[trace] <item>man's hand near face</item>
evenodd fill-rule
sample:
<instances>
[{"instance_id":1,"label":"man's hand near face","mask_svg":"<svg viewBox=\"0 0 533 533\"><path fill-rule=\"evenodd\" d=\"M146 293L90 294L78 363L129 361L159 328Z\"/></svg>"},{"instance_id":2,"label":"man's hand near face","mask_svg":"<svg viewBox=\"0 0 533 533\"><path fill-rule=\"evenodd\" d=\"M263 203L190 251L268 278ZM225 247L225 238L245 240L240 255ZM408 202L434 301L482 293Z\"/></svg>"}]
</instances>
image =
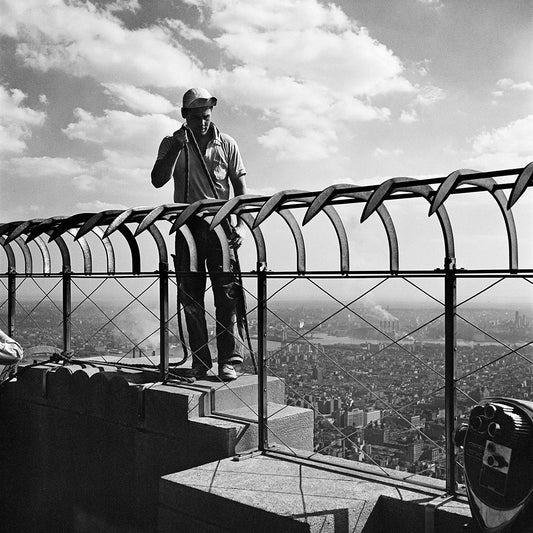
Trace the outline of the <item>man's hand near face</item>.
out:
<instances>
[{"instance_id":1,"label":"man's hand near face","mask_svg":"<svg viewBox=\"0 0 533 533\"><path fill-rule=\"evenodd\" d=\"M173 139L175 144L178 149L182 149L185 144L189 142L189 141L186 129L185 130L185 125L181 125L183 126L178 130L173 133Z\"/></svg>"}]
</instances>

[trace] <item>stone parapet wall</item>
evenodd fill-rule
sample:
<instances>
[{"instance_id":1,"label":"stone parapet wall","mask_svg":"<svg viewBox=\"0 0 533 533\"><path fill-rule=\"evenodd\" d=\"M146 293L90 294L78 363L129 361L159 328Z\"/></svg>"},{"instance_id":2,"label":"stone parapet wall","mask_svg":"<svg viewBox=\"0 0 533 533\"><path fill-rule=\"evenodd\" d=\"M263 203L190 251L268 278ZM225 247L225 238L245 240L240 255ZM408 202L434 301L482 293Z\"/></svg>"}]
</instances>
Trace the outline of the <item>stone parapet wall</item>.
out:
<instances>
[{"instance_id":1,"label":"stone parapet wall","mask_svg":"<svg viewBox=\"0 0 533 533\"><path fill-rule=\"evenodd\" d=\"M224 409L223 395L229 388L224 387L216 406L225 416L211 415L212 393L209 383L200 385L165 384L154 382L154 374L88 366L43 365L24 370L16 382L8 383L0 392L0 443L4 456L0 468L1 503L0 516L3 531L69 531L157 531L158 482L161 476L234 455L254 443L255 423L243 419L231 420L231 408ZM277 433L289 432L278 436L299 446L312 446L312 411L300 410L286 415L308 427L296 433L286 419L280 419ZM279 401L284 394L283 385L272 381L273 397ZM230 386L237 391L231 397L239 396L239 379Z\"/></svg>"}]
</instances>

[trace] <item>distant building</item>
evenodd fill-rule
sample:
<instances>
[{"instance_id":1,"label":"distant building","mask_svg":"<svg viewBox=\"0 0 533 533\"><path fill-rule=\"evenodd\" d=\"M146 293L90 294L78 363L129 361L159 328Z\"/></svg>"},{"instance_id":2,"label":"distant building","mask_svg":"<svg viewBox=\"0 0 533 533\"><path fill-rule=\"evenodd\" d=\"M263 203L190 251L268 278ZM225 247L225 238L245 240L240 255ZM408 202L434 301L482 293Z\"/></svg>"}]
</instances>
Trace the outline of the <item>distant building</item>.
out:
<instances>
[{"instance_id":1,"label":"distant building","mask_svg":"<svg viewBox=\"0 0 533 533\"><path fill-rule=\"evenodd\" d=\"M425 424L425 419L424 421L422 420L420 415L414 415L412 416L411 417L411 425L415 428L419 429L423 428Z\"/></svg>"},{"instance_id":2,"label":"distant building","mask_svg":"<svg viewBox=\"0 0 533 533\"><path fill-rule=\"evenodd\" d=\"M379 410L370 410L365 413L365 425L367 425L373 422L379 422L381 418L381 411Z\"/></svg>"},{"instance_id":3,"label":"distant building","mask_svg":"<svg viewBox=\"0 0 533 533\"><path fill-rule=\"evenodd\" d=\"M316 365L313 367L312 374L312 379L316 380L320 383L324 382L323 381L323 368Z\"/></svg>"},{"instance_id":4,"label":"distant building","mask_svg":"<svg viewBox=\"0 0 533 533\"><path fill-rule=\"evenodd\" d=\"M331 414L333 411L334 400L332 399L329 399L325 400L319 400L318 403L318 409L319 413L324 414Z\"/></svg>"},{"instance_id":5,"label":"distant building","mask_svg":"<svg viewBox=\"0 0 533 533\"><path fill-rule=\"evenodd\" d=\"M386 428L369 427L364 427L364 431L363 433L365 442L369 444L376 445L382 445L390 443L390 429Z\"/></svg>"},{"instance_id":6,"label":"distant building","mask_svg":"<svg viewBox=\"0 0 533 533\"><path fill-rule=\"evenodd\" d=\"M352 410L346 410L338 412L337 420L337 424L341 427L349 427L362 428L365 424L364 425L365 414L362 409L356 409Z\"/></svg>"},{"instance_id":7,"label":"distant building","mask_svg":"<svg viewBox=\"0 0 533 533\"><path fill-rule=\"evenodd\" d=\"M416 462L421 456L423 452L423 442L420 440L415 440L414 442L407 445L406 461L412 463Z\"/></svg>"}]
</instances>

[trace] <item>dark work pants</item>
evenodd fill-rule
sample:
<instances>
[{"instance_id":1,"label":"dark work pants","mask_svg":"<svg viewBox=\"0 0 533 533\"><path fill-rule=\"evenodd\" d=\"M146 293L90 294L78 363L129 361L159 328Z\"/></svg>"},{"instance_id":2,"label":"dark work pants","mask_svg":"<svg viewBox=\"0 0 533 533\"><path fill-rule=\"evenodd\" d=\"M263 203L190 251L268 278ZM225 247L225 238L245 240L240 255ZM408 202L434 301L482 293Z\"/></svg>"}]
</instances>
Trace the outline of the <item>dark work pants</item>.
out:
<instances>
[{"instance_id":1,"label":"dark work pants","mask_svg":"<svg viewBox=\"0 0 533 533\"><path fill-rule=\"evenodd\" d=\"M216 340L219 365L226 363L237 364L243 362L243 345L239 332L237 310L240 304L242 289L239 285L234 251L230 249L231 272L223 272L221 245L215 232L209 230L209 223L199 218L194 218L187 224L195 240L198 258L198 272L190 272L190 261L187 243L179 229L176 233L176 254L174 260L180 301L185 315L190 347L193 357L192 364L193 368L207 369L213 367L209 348L204 299L207 274L209 272L214 298L216 326Z\"/></svg>"}]
</instances>

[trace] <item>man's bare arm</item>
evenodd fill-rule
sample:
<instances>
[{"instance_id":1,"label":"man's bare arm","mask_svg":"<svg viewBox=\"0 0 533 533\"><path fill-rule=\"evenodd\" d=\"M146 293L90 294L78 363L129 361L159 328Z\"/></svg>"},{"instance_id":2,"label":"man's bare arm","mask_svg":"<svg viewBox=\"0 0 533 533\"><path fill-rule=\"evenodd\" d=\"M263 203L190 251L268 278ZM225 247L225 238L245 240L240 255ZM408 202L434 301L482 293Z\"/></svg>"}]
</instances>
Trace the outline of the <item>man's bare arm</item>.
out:
<instances>
[{"instance_id":1,"label":"man's bare arm","mask_svg":"<svg viewBox=\"0 0 533 533\"><path fill-rule=\"evenodd\" d=\"M186 132L182 127L173 134L172 144L170 148L163 158L157 160L155 163L151 173L151 180L154 187L159 188L166 184L170 180L175 163L180 151L188 140Z\"/></svg>"},{"instance_id":2,"label":"man's bare arm","mask_svg":"<svg viewBox=\"0 0 533 533\"><path fill-rule=\"evenodd\" d=\"M243 175L233 180L232 181L234 196L238 196L240 195L247 194L247 188L246 184L245 175Z\"/></svg>"},{"instance_id":3,"label":"man's bare arm","mask_svg":"<svg viewBox=\"0 0 533 533\"><path fill-rule=\"evenodd\" d=\"M172 175L172 171L180 149L174 146L165 154L163 158L156 161L151 173L151 182L154 187L159 188L166 184L170 179Z\"/></svg>"}]
</instances>

